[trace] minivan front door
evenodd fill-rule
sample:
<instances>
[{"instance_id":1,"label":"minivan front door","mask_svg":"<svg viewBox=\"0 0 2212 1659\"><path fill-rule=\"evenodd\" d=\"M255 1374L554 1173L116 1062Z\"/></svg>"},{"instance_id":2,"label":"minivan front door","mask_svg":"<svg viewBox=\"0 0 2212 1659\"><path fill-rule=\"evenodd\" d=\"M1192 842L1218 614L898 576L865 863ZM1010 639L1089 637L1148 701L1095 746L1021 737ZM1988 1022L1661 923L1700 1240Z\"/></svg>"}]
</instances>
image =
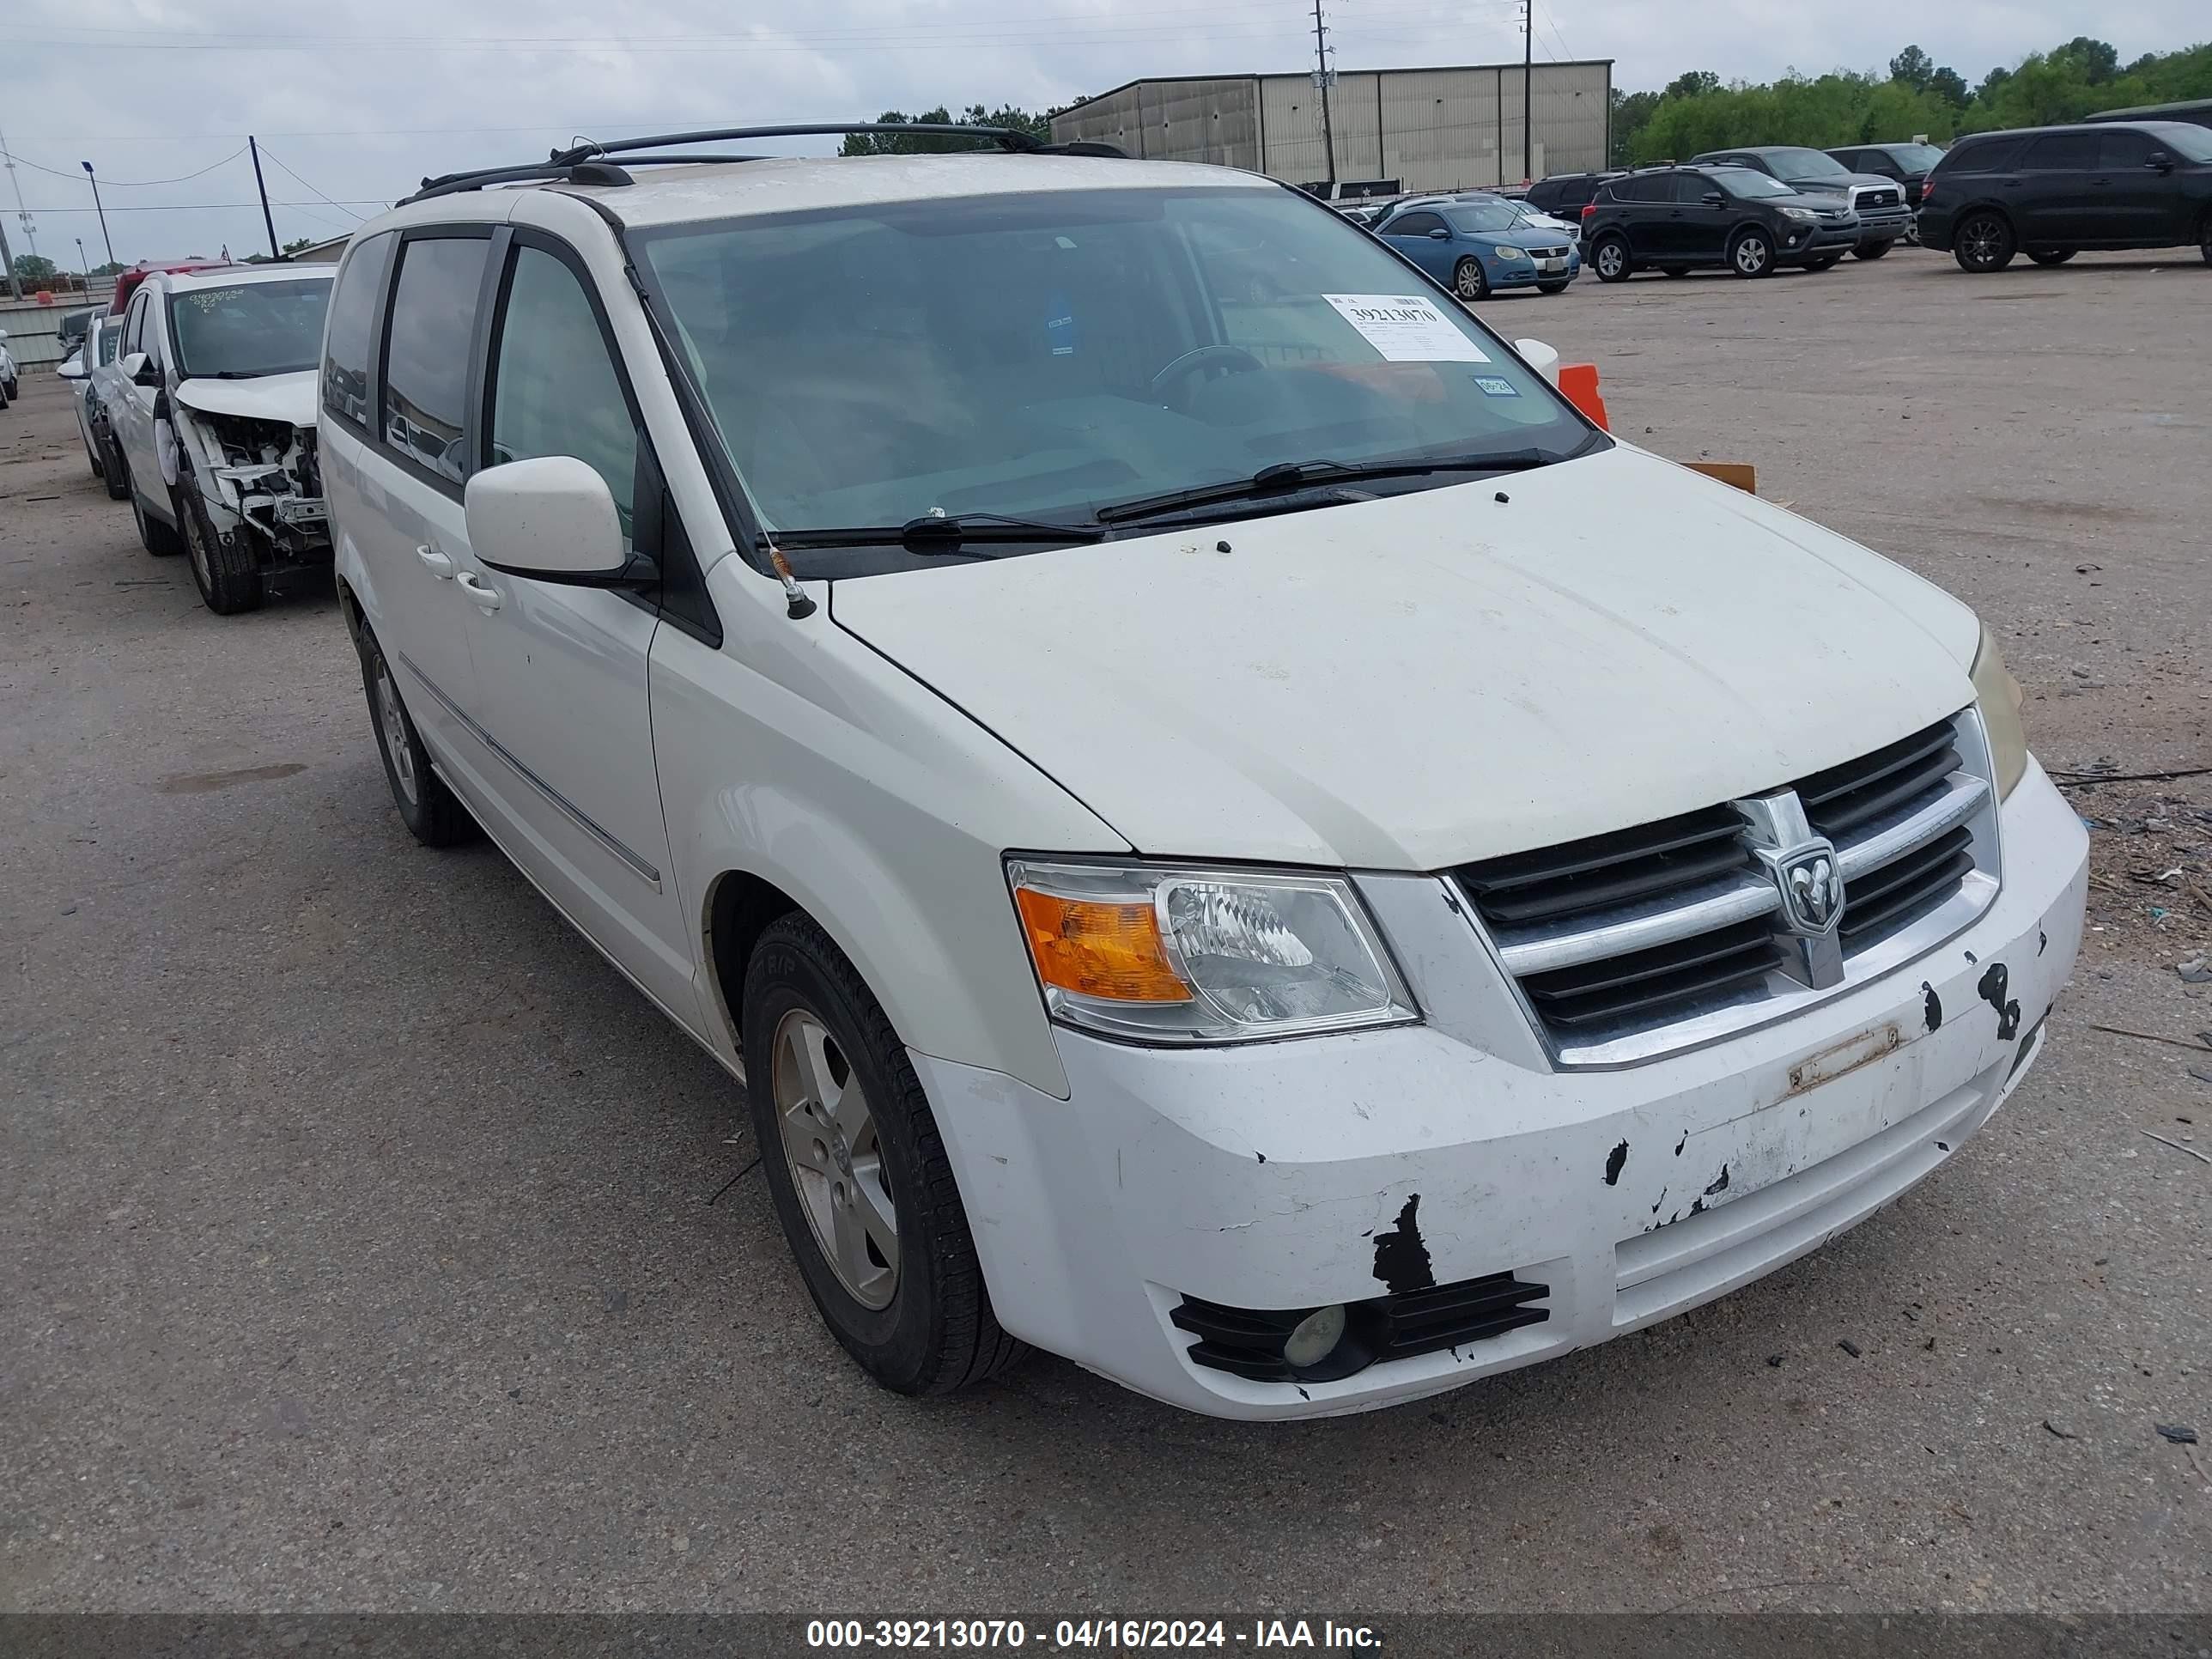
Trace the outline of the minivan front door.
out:
<instances>
[{"instance_id":1,"label":"minivan front door","mask_svg":"<svg viewBox=\"0 0 2212 1659\"><path fill-rule=\"evenodd\" d=\"M502 765L495 831L511 855L611 957L688 1024L699 1019L694 985L694 936L674 880L655 768L647 669L659 611L650 595L540 580L491 569L475 562L454 580L456 607L466 612L481 695L481 724ZM641 459L640 416L580 261L550 236L518 228L501 279L484 375L484 467L549 455L574 456L593 466L611 489L626 539L640 528L632 507ZM644 518L659 522L658 483Z\"/></svg>"},{"instance_id":2,"label":"minivan front door","mask_svg":"<svg viewBox=\"0 0 2212 1659\"><path fill-rule=\"evenodd\" d=\"M362 561L374 573L379 642L398 672L401 693L432 754L461 774L455 785L465 803L475 807L483 790L486 755L471 733L480 697L469 643L469 609L455 583L467 562L464 501L471 344L485 284L489 236L479 228L405 233L397 251L389 324L384 331L378 405L368 411L379 441L362 446L357 472L343 487L358 489L368 509L358 519ZM343 309L353 296L344 290L333 296L333 307Z\"/></svg>"}]
</instances>

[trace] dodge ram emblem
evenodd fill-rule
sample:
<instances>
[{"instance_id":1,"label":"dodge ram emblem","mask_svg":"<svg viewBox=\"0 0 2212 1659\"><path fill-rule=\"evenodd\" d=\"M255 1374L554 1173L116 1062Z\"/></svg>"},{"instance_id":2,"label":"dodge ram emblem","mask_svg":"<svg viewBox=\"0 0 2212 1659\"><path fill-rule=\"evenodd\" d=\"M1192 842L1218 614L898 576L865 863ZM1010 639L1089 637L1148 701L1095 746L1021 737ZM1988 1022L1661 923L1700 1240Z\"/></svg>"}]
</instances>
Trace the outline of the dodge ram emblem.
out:
<instances>
[{"instance_id":1,"label":"dodge ram emblem","mask_svg":"<svg viewBox=\"0 0 2212 1659\"><path fill-rule=\"evenodd\" d=\"M1792 849L1785 858L1776 860L1772 869L1781 896L1787 926L1792 932L1809 938L1829 933L1837 925L1844 904L1844 884L1841 872L1832 845L1823 841Z\"/></svg>"}]
</instances>

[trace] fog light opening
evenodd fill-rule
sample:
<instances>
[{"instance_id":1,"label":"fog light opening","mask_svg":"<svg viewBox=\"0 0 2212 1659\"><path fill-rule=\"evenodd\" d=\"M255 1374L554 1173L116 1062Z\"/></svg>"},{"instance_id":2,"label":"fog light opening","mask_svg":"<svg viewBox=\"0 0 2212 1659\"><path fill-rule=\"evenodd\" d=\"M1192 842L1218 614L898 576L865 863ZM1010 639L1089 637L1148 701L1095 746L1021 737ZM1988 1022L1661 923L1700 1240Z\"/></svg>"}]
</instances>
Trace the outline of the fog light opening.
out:
<instances>
[{"instance_id":1,"label":"fog light opening","mask_svg":"<svg viewBox=\"0 0 2212 1659\"><path fill-rule=\"evenodd\" d=\"M1347 1324L1346 1310L1342 1304L1330 1304L1309 1314L1295 1326L1284 1343L1284 1360L1296 1371L1307 1371L1319 1365L1334 1352L1344 1337Z\"/></svg>"}]
</instances>

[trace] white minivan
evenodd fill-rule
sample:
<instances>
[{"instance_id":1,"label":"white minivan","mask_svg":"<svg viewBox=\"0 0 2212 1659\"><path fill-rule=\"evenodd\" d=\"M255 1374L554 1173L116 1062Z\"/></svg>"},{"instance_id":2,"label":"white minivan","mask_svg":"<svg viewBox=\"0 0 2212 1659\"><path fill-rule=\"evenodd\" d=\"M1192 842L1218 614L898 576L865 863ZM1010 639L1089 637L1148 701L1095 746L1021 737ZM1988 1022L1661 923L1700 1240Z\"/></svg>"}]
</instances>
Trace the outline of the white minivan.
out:
<instances>
[{"instance_id":1,"label":"white minivan","mask_svg":"<svg viewBox=\"0 0 2212 1659\"><path fill-rule=\"evenodd\" d=\"M1405 1401L1639 1328L1767 1273L1881 1208L1955 1154L2027 1073L2079 945L2086 835L2023 744L2018 689L1972 613L1916 575L1814 524L1607 436L1554 391L1555 353L1502 339L1413 267L1312 198L1255 175L986 132L997 151L838 159L683 159L672 146L823 130L758 129L579 148L541 165L442 179L354 235L329 309L319 425L341 599L399 814L432 847L479 826L619 969L744 1084L775 1206L822 1317L863 1367L894 1390L939 1393L995 1373L1032 1343L1164 1401L1231 1418L1299 1418Z\"/></svg>"}]
</instances>

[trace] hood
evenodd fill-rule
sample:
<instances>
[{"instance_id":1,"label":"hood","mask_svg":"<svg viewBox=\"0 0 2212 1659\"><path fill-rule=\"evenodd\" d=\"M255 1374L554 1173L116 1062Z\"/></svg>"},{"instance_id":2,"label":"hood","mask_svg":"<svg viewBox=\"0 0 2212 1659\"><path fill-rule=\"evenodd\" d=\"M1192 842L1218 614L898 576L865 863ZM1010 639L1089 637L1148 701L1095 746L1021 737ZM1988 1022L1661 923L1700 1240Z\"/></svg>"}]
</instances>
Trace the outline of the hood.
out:
<instances>
[{"instance_id":1,"label":"hood","mask_svg":"<svg viewBox=\"0 0 2212 1659\"><path fill-rule=\"evenodd\" d=\"M1436 868L1611 830L1753 793L1857 757L1965 706L1978 624L1967 609L1917 577L1807 520L1626 446L1525 475L1146 538L833 583L833 618L994 731L1146 854L1402 870Z\"/></svg>"},{"instance_id":2,"label":"hood","mask_svg":"<svg viewBox=\"0 0 2212 1659\"><path fill-rule=\"evenodd\" d=\"M203 413L283 422L295 428L312 428L315 426L319 374L313 368L237 380L197 378L180 382L173 395L185 406Z\"/></svg>"},{"instance_id":3,"label":"hood","mask_svg":"<svg viewBox=\"0 0 2212 1659\"><path fill-rule=\"evenodd\" d=\"M1782 180L1802 192L1830 196L1846 201L1852 188L1901 189L1897 180L1877 175L1853 173L1844 177L1830 174L1812 175L1803 179L1785 178Z\"/></svg>"}]
</instances>

